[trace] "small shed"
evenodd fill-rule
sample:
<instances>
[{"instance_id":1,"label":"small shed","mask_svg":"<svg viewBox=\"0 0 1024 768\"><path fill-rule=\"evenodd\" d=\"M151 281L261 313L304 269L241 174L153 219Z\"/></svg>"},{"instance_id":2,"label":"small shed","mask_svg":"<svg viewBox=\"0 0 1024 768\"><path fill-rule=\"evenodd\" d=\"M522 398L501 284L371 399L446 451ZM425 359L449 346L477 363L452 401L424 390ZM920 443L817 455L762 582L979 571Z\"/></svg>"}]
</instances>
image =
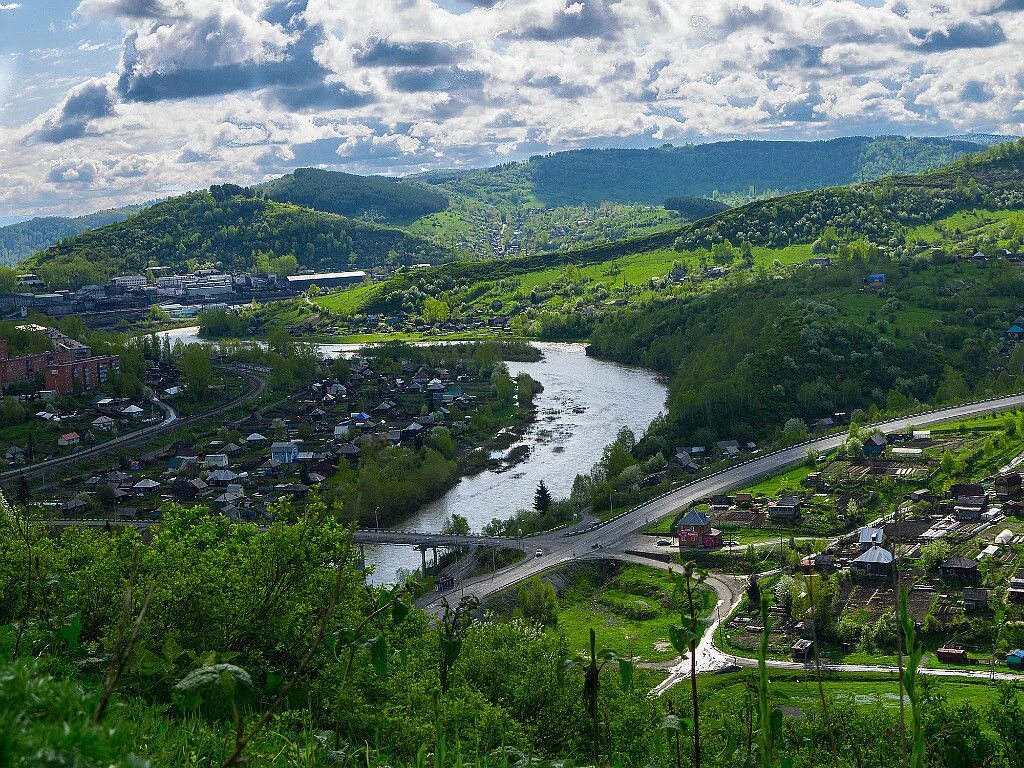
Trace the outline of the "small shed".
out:
<instances>
[{"instance_id":1,"label":"small shed","mask_svg":"<svg viewBox=\"0 0 1024 768\"><path fill-rule=\"evenodd\" d=\"M954 644L948 644L936 650L936 656L940 662L958 664L963 664L967 662L967 650L961 646Z\"/></svg>"},{"instance_id":2,"label":"small shed","mask_svg":"<svg viewBox=\"0 0 1024 768\"><path fill-rule=\"evenodd\" d=\"M1020 649L1016 649L1007 654L1006 661L1008 666L1014 669L1019 669L1024 668L1024 650Z\"/></svg>"},{"instance_id":3,"label":"small shed","mask_svg":"<svg viewBox=\"0 0 1024 768\"><path fill-rule=\"evenodd\" d=\"M812 640L808 639L799 639L791 646L791 652L793 661L800 662L807 661L813 658L814 644Z\"/></svg>"}]
</instances>

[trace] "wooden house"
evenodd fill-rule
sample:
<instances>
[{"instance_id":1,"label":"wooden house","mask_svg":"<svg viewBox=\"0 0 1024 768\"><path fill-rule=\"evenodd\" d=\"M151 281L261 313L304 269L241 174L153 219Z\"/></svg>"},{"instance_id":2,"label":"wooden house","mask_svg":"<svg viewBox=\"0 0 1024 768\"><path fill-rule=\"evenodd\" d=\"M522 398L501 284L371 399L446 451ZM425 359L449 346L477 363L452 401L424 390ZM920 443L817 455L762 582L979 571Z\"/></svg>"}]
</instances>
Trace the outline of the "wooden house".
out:
<instances>
[{"instance_id":1,"label":"wooden house","mask_svg":"<svg viewBox=\"0 0 1024 768\"><path fill-rule=\"evenodd\" d=\"M894 561L892 553L880 546L876 545L859 555L851 564L851 571L855 577L868 578L880 578L891 577L893 573Z\"/></svg>"},{"instance_id":2,"label":"wooden house","mask_svg":"<svg viewBox=\"0 0 1024 768\"><path fill-rule=\"evenodd\" d=\"M964 583L976 583L979 578L978 564L976 560L959 555L955 555L945 560L940 564L939 569L942 576L946 580Z\"/></svg>"},{"instance_id":3,"label":"wooden house","mask_svg":"<svg viewBox=\"0 0 1024 768\"><path fill-rule=\"evenodd\" d=\"M769 518L789 520L800 517L802 502L797 496L785 496L768 505L767 510Z\"/></svg>"},{"instance_id":4,"label":"wooden house","mask_svg":"<svg viewBox=\"0 0 1024 768\"><path fill-rule=\"evenodd\" d=\"M967 653L966 649L959 645L950 643L936 650L936 656L939 661L944 663L959 664L963 664L967 663Z\"/></svg>"},{"instance_id":5,"label":"wooden house","mask_svg":"<svg viewBox=\"0 0 1024 768\"><path fill-rule=\"evenodd\" d=\"M977 587L965 587L963 591L963 601L965 611L971 611L984 610L988 608L990 595L988 589Z\"/></svg>"}]
</instances>

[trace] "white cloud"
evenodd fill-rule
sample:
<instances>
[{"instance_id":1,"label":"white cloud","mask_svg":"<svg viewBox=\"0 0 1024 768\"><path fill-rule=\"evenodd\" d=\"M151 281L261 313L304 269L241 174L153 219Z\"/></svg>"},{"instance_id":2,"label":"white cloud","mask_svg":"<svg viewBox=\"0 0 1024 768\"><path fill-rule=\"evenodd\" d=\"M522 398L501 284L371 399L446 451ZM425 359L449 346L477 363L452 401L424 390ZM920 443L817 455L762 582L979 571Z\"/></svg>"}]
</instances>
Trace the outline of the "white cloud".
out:
<instances>
[{"instance_id":1,"label":"white cloud","mask_svg":"<svg viewBox=\"0 0 1024 768\"><path fill-rule=\"evenodd\" d=\"M12 11L21 8L21 4L12 2L10 3L0 3L0 11Z\"/></svg>"},{"instance_id":2,"label":"white cloud","mask_svg":"<svg viewBox=\"0 0 1024 768\"><path fill-rule=\"evenodd\" d=\"M817 137L855 132L1024 131L1024 110L1020 96L1024 64L1016 54L1024 38L1024 5L1018 0L970 0L938 6L933 0L892 0L878 8L847 0L526 0L441 5L433 0L81 0L78 13L89 20L114 19L125 31L117 71L70 86L65 98L29 125L0 130L10 187L0 189L0 201L24 200L34 210L57 210L72 203L82 209L151 197L227 179L247 184L298 165L331 165L359 172L407 172L429 167L491 164L542 151L626 141L636 144L738 137ZM97 51L98 44L81 39L78 50ZM55 76L72 74L54 57ZM76 196L60 193L74 183Z\"/></svg>"}]
</instances>

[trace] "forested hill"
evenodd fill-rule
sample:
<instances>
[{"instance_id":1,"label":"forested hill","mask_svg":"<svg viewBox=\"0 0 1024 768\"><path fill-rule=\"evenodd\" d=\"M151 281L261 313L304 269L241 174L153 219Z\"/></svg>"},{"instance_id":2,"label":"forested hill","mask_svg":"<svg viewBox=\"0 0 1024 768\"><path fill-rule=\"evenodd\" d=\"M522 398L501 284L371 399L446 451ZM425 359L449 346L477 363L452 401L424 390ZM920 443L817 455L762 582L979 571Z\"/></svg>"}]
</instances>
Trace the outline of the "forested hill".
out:
<instances>
[{"instance_id":1,"label":"forested hill","mask_svg":"<svg viewBox=\"0 0 1024 768\"><path fill-rule=\"evenodd\" d=\"M122 221L142 209L145 205L133 205L120 208L104 210L78 217L37 217L30 220L0 227L0 264L14 264L34 253L49 246L62 239L76 235L91 229Z\"/></svg>"},{"instance_id":2,"label":"forested hill","mask_svg":"<svg viewBox=\"0 0 1024 768\"><path fill-rule=\"evenodd\" d=\"M912 173L941 167L964 155L986 149L982 143L945 138L851 137L820 141L730 141L677 147L669 145L650 149L584 149L534 157L525 163L516 163L454 176L449 173L425 174L422 178L473 195L506 187L527 194L544 205L598 204L604 201L661 204L668 198L683 196L710 197L716 192L722 194L776 191L785 193L870 180L897 173Z\"/></svg>"},{"instance_id":3,"label":"forested hill","mask_svg":"<svg viewBox=\"0 0 1024 768\"><path fill-rule=\"evenodd\" d=\"M389 223L405 224L425 215L442 211L448 206L448 198L440 192L417 182L381 176L363 176L312 168L299 168L292 173L257 187L271 199L353 218L365 217Z\"/></svg>"},{"instance_id":4,"label":"forested hill","mask_svg":"<svg viewBox=\"0 0 1024 768\"><path fill-rule=\"evenodd\" d=\"M756 202L721 213L681 228L676 247L685 248L709 247L725 238L736 244L744 242L782 247L795 243L809 243L822 235L827 228L834 228L845 240L860 236L880 245L900 245L907 229L961 209L976 207L1000 209L1024 206L1024 140L994 146L982 153L968 156L942 169L914 175L895 176L864 183L799 193Z\"/></svg>"},{"instance_id":5,"label":"forested hill","mask_svg":"<svg viewBox=\"0 0 1024 768\"><path fill-rule=\"evenodd\" d=\"M264 269L272 259L293 256L298 265L318 269L333 269L391 263L414 263L438 260L440 249L427 241L397 230L270 200L253 191L225 184L178 197L150 206L130 219L68 238L26 260L24 267L36 271L49 287L62 288L104 281L117 274L143 272L150 266L194 267L209 264L232 270Z\"/></svg>"}]
</instances>

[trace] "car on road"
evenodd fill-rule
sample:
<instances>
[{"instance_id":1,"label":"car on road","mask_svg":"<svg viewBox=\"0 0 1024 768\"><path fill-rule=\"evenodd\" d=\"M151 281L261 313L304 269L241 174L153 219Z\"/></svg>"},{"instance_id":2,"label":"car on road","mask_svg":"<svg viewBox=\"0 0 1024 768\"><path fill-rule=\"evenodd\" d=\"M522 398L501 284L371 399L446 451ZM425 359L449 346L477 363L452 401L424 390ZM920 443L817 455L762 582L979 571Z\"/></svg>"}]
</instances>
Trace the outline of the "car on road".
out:
<instances>
[{"instance_id":1,"label":"car on road","mask_svg":"<svg viewBox=\"0 0 1024 768\"><path fill-rule=\"evenodd\" d=\"M672 544L671 540L662 538L657 540L656 543L657 546L671 546Z\"/></svg>"},{"instance_id":2,"label":"car on road","mask_svg":"<svg viewBox=\"0 0 1024 768\"><path fill-rule=\"evenodd\" d=\"M535 552L535 557L539 557L543 556L544 553L542 549L536 549Z\"/></svg>"}]
</instances>

